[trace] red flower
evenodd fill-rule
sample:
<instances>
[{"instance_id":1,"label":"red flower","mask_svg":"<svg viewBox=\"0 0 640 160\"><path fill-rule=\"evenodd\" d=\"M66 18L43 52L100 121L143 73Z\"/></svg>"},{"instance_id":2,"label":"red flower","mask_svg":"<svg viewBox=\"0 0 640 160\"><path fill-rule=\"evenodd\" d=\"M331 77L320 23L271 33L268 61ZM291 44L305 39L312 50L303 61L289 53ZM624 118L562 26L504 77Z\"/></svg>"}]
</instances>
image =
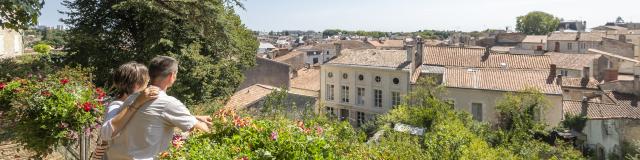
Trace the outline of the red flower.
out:
<instances>
[{"instance_id":1,"label":"red flower","mask_svg":"<svg viewBox=\"0 0 640 160\"><path fill-rule=\"evenodd\" d=\"M69 83L69 80L65 78L66 79L61 79L60 82L62 85L67 85L65 84Z\"/></svg>"},{"instance_id":2,"label":"red flower","mask_svg":"<svg viewBox=\"0 0 640 160\"><path fill-rule=\"evenodd\" d=\"M103 90L102 88L96 88L96 92L98 95L98 100L100 101L104 100L103 99L106 95L106 94Z\"/></svg>"},{"instance_id":3,"label":"red flower","mask_svg":"<svg viewBox=\"0 0 640 160\"><path fill-rule=\"evenodd\" d=\"M245 156L243 156L243 157L238 160L249 160L249 158Z\"/></svg>"},{"instance_id":4,"label":"red flower","mask_svg":"<svg viewBox=\"0 0 640 160\"><path fill-rule=\"evenodd\" d=\"M46 91L42 91L41 94L42 95L46 97L48 97L52 95L49 91L45 90Z\"/></svg>"},{"instance_id":5,"label":"red flower","mask_svg":"<svg viewBox=\"0 0 640 160\"><path fill-rule=\"evenodd\" d=\"M86 103L82 104L82 109L83 107L84 111L88 112L91 111L92 108L94 107L92 103L88 102L84 102Z\"/></svg>"},{"instance_id":6,"label":"red flower","mask_svg":"<svg viewBox=\"0 0 640 160\"><path fill-rule=\"evenodd\" d=\"M5 88L6 84L1 82L0 83L0 90L3 90Z\"/></svg>"},{"instance_id":7,"label":"red flower","mask_svg":"<svg viewBox=\"0 0 640 160\"><path fill-rule=\"evenodd\" d=\"M323 133L323 128L319 126L317 126L316 128L316 132L319 136L320 135Z\"/></svg>"}]
</instances>

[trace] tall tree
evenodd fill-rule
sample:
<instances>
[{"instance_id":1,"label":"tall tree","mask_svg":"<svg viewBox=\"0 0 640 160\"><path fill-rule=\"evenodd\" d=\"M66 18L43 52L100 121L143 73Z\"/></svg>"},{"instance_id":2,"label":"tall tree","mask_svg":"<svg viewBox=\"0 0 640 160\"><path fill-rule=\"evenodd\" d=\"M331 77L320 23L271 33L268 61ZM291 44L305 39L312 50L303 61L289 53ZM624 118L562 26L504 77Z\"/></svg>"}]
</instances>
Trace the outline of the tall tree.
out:
<instances>
[{"instance_id":1,"label":"tall tree","mask_svg":"<svg viewBox=\"0 0 640 160\"><path fill-rule=\"evenodd\" d=\"M545 35L551 32L555 31L558 26L560 21L559 18L555 17L551 14L539 11L529 12L527 15L517 17L517 21L516 30L523 33L531 35Z\"/></svg>"},{"instance_id":2,"label":"tall tree","mask_svg":"<svg viewBox=\"0 0 640 160\"><path fill-rule=\"evenodd\" d=\"M27 29L31 26L35 25L39 22L37 20L41 13L40 12L44 4L44 0L2 0L0 3L0 26L3 28L7 28L16 30Z\"/></svg>"},{"instance_id":3,"label":"tall tree","mask_svg":"<svg viewBox=\"0 0 640 160\"><path fill-rule=\"evenodd\" d=\"M123 63L130 61L147 62L154 57L160 55L168 55L176 58L180 61L179 78L170 93L190 104L215 100L221 100L231 95L243 79L242 71L255 64L255 52L258 46L257 40L249 29L244 26L236 14L232 5L236 5L239 0L198 0L184 1L150 0L65 0L64 4L71 10L65 13L70 17L62 21L71 27L68 31L68 40L65 48L69 55L67 62L95 68L96 81L98 85L108 85L109 76L112 69Z\"/></svg>"}]
</instances>

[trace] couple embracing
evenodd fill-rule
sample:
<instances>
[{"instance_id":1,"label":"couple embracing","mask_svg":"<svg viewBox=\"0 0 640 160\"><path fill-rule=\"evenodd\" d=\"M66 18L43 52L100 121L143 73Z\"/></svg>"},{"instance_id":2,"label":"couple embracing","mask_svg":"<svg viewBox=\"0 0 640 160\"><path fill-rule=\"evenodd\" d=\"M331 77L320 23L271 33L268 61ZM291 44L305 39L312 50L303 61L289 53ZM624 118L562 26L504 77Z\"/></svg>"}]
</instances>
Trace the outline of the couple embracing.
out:
<instances>
[{"instance_id":1,"label":"couple embracing","mask_svg":"<svg viewBox=\"0 0 640 160\"><path fill-rule=\"evenodd\" d=\"M99 139L102 144L98 146L93 159L156 159L160 153L167 150L174 133L175 128L185 131L199 130L208 132L211 124L211 118L207 116L193 116L181 101L165 93L176 81L178 72L178 61L171 57L159 56L151 60L148 68L140 63L132 62L121 65L114 73L113 78L112 97L107 106L107 113L101 131Z\"/></svg>"}]
</instances>

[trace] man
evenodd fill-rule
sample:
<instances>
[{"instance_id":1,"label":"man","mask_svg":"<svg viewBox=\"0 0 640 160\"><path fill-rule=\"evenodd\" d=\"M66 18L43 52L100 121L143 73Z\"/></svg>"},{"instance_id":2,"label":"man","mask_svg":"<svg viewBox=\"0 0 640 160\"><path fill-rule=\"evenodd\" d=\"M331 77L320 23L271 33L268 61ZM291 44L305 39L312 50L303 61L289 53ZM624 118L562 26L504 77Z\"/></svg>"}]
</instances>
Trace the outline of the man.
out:
<instances>
[{"instance_id":1,"label":"man","mask_svg":"<svg viewBox=\"0 0 640 160\"><path fill-rule=\"evenodd\" d=\"M208 132L211 122L211 118L207 116L192 116L187 108L180 101L173 97L166 94L166 90L170 88L177 79L178 61L173 58L165 56L160 56L155 58L150 62L149 69L149 73L151 80L151 85L158 87L160 91L156 100L151 101L140 107L128 124L122 131L122 135L114 140L115 141L112 145L107 154L110 159L154 159L162 152L167 150L174 133L175 126L183 131L190 131L197 129ZM134 94L127 98L125 104L132 103L139 94Z\"/></svg>"}]
</instances>

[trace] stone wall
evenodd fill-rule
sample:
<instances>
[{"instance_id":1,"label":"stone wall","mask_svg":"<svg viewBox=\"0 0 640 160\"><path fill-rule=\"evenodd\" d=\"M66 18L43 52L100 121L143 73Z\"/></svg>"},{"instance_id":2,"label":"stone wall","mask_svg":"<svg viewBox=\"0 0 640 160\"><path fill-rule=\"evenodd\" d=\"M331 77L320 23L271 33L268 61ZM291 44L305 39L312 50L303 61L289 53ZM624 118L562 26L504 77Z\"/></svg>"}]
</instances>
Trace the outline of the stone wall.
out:
<instances>
[{"instance_id":1,"label":"stone wall","mask_svg":"<svg viewBox=\"0 0 640 160\"><path fill-rule=\"evenodd\" d=\"M256 60L256 66L244 72L245 79L235 91L241 90L255 84L262 84L277 87L283 87L290 88L290 80L289 76L290 70L290 65L283 63L263 58L257 57Z\"/></svg>"},{"instance_id":2,"label":"stone wall","mask_svg":"<svg viewBox=\"0 0 640 160\"><path fill-rule=\"evenodd\" d=\"M623 42L616 39L603 38L602 46L601 46L600 50L611 53L629 58L635 59L634 54L634 45L630 43Z\"/></svg>"}]
</instances>

